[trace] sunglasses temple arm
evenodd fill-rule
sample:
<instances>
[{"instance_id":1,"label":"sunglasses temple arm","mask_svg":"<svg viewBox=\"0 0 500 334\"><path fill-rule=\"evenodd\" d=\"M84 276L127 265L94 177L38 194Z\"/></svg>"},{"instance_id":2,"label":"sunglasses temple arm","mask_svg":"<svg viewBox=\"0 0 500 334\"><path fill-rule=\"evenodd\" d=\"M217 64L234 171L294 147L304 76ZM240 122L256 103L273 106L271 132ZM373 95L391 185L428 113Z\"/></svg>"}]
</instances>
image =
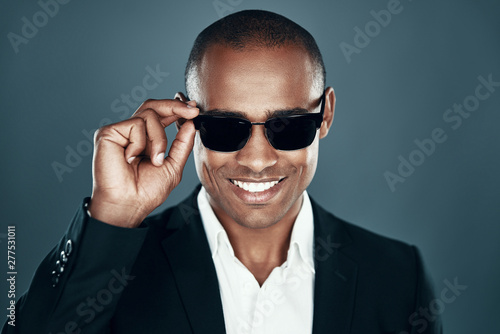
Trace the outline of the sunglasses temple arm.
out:
<instances>
[{"instance_id":1,"label":"sunglasses temple arm","mask_svg":"<svg viewBox=\"0 0 500 334\"><path fill-rule=\"evenodd\" d=\"M325 107L326 93L326 89L325 89L321 97L321 108L320 113L323 117Z\"/></svg>"}]
</instances>

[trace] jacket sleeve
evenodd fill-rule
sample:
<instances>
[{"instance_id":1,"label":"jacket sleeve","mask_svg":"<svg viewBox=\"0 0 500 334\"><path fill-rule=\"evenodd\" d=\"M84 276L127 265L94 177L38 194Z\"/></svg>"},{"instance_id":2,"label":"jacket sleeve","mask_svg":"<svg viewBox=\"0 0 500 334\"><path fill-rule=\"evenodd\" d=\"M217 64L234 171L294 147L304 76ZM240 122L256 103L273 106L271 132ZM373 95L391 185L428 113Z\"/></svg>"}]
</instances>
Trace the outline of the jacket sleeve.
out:
<instances>
[{"instance_id":1,"label":"jacket sleeve","mask_svg":"<svg viewBox=\"0 0 500 334\"><path fill-rule=\"evenodd\" d=\"M112 226L99 221L88 216L86 209L90 198L86 198L77 211L64 236L45 258L38 268L28 290L16 303L16 317L15 326L5 323L1 334L48 333L109 333L109 323L122 291L134 277L129 274L147 234L148 227L131 229Z\"/></svg>"},{"instance_id":2,"label":"jacket sleeve","mask_svg":"<svg viewBox=\"0 0 500 334\"><path fill-rule=\"evenodd\" d=\"M411 327L411 334L442 334L443 332L441 319L440 315L443 311L440 306L441 301L439 301L435 296L432 281L425 269L421 255L418 249L414 246L412 246L416 258L417 272L417 280L416 301L415 312L409 316L408 321Z\"/></svg>"}]
</instances>

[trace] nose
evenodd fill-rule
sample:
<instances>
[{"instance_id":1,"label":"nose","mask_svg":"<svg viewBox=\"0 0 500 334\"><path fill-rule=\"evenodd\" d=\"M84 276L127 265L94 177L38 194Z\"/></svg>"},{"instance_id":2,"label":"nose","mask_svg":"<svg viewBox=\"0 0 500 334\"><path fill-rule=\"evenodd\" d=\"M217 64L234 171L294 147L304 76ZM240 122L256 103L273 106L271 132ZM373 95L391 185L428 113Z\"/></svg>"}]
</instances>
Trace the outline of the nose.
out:
<instances>
[{"instance_id":1,"label":"nose","mask_svg":"<svg viewBox=\"0 0 500 334\"><path fill-rule=\"evenodd\" d=\"M236 160L241 165L250 168L253 172L258 173L262 172L265 168L270 167L276 164L278 159L278 152L271 146L266 137L264 125L253 125L251 131L251 137L243 148L237 153Z\"/></svg>"}]
</instances>

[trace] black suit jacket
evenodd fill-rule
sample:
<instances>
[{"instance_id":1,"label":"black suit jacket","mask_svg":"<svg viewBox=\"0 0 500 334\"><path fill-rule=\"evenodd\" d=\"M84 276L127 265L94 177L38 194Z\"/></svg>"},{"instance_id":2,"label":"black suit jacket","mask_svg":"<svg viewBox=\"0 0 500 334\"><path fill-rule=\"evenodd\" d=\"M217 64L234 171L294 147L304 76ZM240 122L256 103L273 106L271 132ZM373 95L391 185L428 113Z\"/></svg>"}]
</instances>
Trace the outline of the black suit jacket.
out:
<instances>
[{"instance_id":1,"label":"black suit jacket","mask_svg":"<svg viewBox=\"0 0 500 334\"><path fill-rule=\"evenodd\" d=\"M149 333L225 333L225 327L222 306L216 273L197 205L198 188L180 204L144 221L140 228L129 229L110 226L89 217L86 213L87 199L77 212L61 242L53 249L40 265L28 291L16 304L16 327L5 324L2 333ZM410 333L442 333L440 319L430 312L422 313L422 309L428 309L433 297L432 289L425 274L421 258L416 248L372 233L336 218L311 200L314 215L315 255L315 275L313 333L358 334L383 333L403 334ZM72 247L68 249L68 240Z\"/></svg>"}]
</instances>

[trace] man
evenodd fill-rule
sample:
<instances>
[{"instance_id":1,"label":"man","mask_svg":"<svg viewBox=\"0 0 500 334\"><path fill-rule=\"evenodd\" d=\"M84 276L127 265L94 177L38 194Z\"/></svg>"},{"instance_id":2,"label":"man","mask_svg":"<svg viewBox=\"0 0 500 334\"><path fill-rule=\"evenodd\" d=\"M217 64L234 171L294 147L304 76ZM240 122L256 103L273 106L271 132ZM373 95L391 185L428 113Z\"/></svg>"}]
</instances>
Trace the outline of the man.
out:
<instances>
[{"instance_id":1,"label":"man","mask_svg":"<svg viewBox=\"0 0 500 334\"><path fill-rule=\"evenodd\" d=\"M318 157L319 140L327 135L333 121L335 97L332 87L325 88L325 69L320 52L312 36L302 28L284 17L266 11L242 11L221 19L204 30L195 41L186 70L186 95L177 93L174 100L147 100L130 119L98 129L95 138L92 197L84 201L61 241L41 264L28 291L17 304L17 326L4 326L4 333L362 333L441 333L440 320L426 311L433 297L419 254L415 247L379 236L344 222L327 212L309 198L306 189L314 176ZM145 218L163 202L180 182L183 168L192 150L201 185L181 204L153 217ZM163 128L174 123L179 129L166 158L167 139Z\"/></svg>"}]
</instances>

